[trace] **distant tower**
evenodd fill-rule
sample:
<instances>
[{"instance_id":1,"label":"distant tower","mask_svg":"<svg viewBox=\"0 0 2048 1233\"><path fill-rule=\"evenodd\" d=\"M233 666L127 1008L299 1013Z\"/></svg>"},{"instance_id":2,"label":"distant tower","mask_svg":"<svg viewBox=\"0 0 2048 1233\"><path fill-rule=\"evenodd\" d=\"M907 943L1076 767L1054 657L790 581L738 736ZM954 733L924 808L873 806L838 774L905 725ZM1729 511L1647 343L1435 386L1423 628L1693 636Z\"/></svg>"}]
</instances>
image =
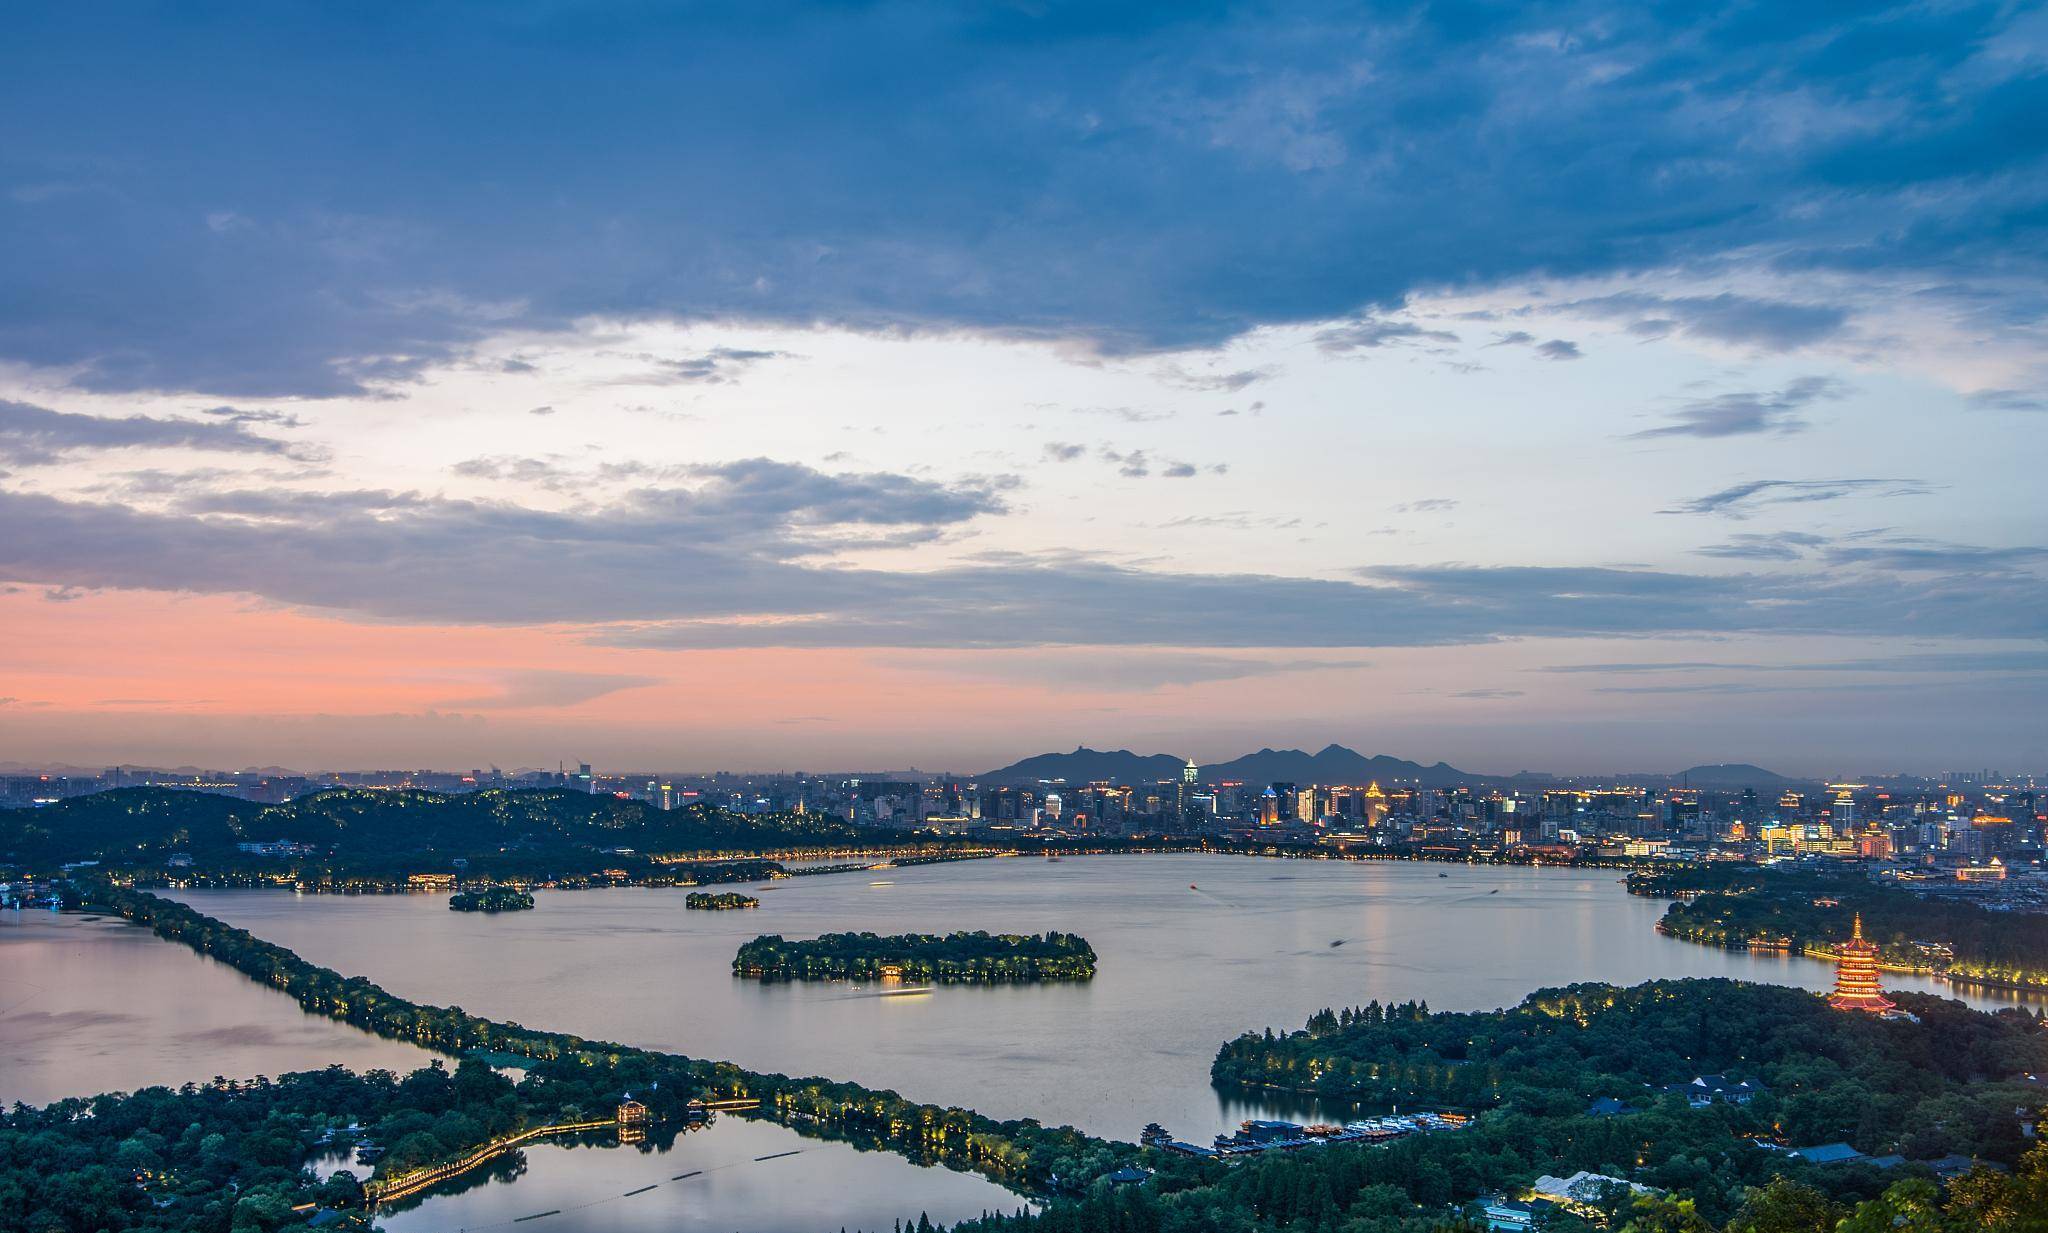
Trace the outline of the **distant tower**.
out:
<instances>
[{"instance_id":1,"label":"distant tower","mask_svg":"<svg viewBox=\"0 0 2048 1233\"><path fill-rule=\"evenodd\" d=\"M1859 912L1855 917L1852 939L1840 947L1838 954L1838 967L1834 991L1829 998L1830 1005L1837 1009L1879 1013L1894 1009L1895 1004L1884 996L1880 987L1878 948L1863 937Z\"/></svg>"}]
</instances>

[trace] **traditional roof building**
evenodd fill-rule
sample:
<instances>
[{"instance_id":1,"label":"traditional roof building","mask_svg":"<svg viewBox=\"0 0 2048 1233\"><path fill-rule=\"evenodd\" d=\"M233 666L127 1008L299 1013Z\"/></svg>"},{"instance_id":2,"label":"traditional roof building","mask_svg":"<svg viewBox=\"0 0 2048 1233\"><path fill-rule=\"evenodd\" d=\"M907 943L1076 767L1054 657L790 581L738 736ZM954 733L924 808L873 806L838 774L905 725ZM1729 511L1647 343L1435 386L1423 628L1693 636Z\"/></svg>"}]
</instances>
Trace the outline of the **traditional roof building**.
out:
<instances>
[{"instance_id":1,"label":"traditional roof building","mask_svg":"<svg viewBox=\"0 0 2048 1233\"><path fill-rule=\"evenodd\" d=\"M1837 1009L1881 1013L1894 1010L1896 1005L1882 994L1879 977L1879 958L1877 946L1863 938L1859 912L1854 919L1852 939L1842 945L1838 952L1838 967L1834 991L1829 998L1830 1005Z\"/></svg>"}]
</instances>

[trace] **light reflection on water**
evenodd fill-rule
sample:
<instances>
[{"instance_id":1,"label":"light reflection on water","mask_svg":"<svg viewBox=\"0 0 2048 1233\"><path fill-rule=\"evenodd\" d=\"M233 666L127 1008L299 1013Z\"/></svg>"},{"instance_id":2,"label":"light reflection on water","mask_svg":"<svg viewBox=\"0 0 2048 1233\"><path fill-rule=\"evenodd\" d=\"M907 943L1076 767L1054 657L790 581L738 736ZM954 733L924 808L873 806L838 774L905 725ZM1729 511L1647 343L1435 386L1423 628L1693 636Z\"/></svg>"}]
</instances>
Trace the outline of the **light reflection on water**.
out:
<instances>
[{"instance_id":1,"label":"light reflection on water","mask_svg":"<svg viewBox=\"0 0 2048 1233\"><path fill-rule=\"evenodd\" d=\"M1026 1200L976 1174L922 1166L891 1153L803 1137L774 1123L722 1117L705 1129L652 1135L646 1142L623 1145L603 1134L525 1146L436 1189L378 1210L377 1225L390 1233L435 1233L516 1227L535 1233L655 1233L681 1228L746 1229L754 1233L824 1233L828 1229L889 1230L899 1218L913 1223L921 1213L947 1225L989 1211L1016 1211Z\"/></svg>"}]
</instances>

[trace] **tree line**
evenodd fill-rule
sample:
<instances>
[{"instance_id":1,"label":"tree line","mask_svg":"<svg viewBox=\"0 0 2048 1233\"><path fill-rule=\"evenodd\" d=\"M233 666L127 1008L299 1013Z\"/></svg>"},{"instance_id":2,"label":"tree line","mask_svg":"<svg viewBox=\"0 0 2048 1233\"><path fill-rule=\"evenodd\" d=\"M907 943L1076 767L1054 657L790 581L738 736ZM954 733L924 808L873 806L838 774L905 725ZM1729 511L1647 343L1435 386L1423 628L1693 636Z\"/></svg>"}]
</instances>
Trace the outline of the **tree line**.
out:
<instances>
[{"instance_id":1,"label":"tree line","mask_svg":"<svg viewBox=\"0 0 2048 1233\"><path fill-rule=\"evenodd\" d=\"M771 934L758 937L740 946L732 965L736 974L762 980L875 980L890 976L913 981L949 983L1001 983L1092 979L1097 958L1089 942L1077 935L1052 931L1041 935L994 934L973 930L942 935L910 934L885 936L867 932L832 933L798 941Z\"/></svg>"}]
</instances>

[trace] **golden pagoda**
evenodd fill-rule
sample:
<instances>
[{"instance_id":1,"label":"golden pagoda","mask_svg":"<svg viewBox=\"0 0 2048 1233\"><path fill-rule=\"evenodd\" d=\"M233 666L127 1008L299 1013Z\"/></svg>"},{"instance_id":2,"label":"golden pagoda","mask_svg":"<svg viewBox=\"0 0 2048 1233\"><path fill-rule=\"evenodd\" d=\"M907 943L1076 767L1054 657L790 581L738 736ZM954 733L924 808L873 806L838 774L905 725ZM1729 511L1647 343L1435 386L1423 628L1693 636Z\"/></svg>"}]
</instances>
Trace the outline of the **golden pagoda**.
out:
<instances>
[{"instance_id":1,"label":"golden pagoda","mask_svg":"<svg viewBox=\"0 0 2048 1233\"><path fill-rule=\"evenodd\" d=\"M1879 956L1877 947L1863 937L1859 912L1855 917L1852 938L1838 949L1838 965L1834 991L1829 997L1830 1005L1837 1009L1881 1013L1893 1010L1896 1004L1883 996L1879 979Z\"/></svg>"}]
</instances>

